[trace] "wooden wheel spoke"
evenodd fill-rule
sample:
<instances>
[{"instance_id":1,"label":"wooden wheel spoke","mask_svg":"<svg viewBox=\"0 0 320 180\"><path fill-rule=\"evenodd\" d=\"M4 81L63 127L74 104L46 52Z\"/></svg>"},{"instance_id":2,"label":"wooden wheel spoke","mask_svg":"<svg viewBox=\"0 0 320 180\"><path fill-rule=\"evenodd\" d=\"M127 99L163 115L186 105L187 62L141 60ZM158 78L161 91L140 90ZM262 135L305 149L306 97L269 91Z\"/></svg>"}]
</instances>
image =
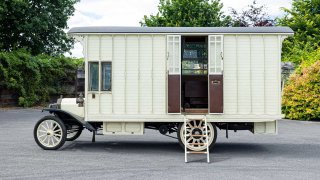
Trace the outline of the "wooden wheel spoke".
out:
<instances>
[{"instance_id":1,"label":"wooden wheel spoke","mask_svg":"<svg viewBox=\"0 0 320 180\"><path fill-rule=\"evenodd\" d=\"M56 141L59 142L60 140L55 136L53 136Z\"/></svg>"},{"instance_id":2,"label":"wooden wheel spoke","mask_svg":"<svg viewBox=\"0 0 320 180\"><path fill-rule=\"evenodd\" d=\"M46 124L47 129L50 129L48 122L47 121L45 122Z\"/></svg>"},{"instance_id":3,"label":"wooden wheel spoke","mask_svg":"<svg viewBox=\"0 0 320 180\"><path fill-rule=\"evenodd\" d=\"M48 130L45 126L45 125L42 124L40 125L43 129Z\"/></svg>"},{"instance_id":4,"label":"wooden wheel spoke","mask_svg":"<svg viewBox=\"0 0 320 180\"><path fill-rule=\"evenodd\" d=\"M54 125L53 130L55 130L57 128L58 124L55 124L55 127Z\"/></svg>"},{"instance_id":5,"label":"wooden wheel spoke","mask_svg":"<svg viewBox=\"0 0 320 180\"><path fill-rule=\"evenodd\" d=\"M191 137L187 139L188 144L193 138Z\"/></svg>"},{"instance_id":6,"label":"wooden wheel spoke","mask_svg":"<svg viewBox=\"0 0 320 180\"><path fill-rule=\"evenodd\" d=\"M190 124L192 123L188 122L187 125L187 127L193 128L194 126Z\"/></svg>"},{"instance_id":7,"label":"wooden wheel spoke","mask_svg":"<svg viewBox=\"0 0 320 180\"><path fill-rule=\"evenodd\" d=\"M46 134L42 134L42 135L37 136L40 138L46 136Z\"/></svg>"},{"instance_id":8,"label":"wooden wheel spoke","mask_svg":"<svg viewBox=\"0 0 320 180\"><path fill-rule=\"evenodd\" d=\"M60 129L53 131L54 133L59 132L61 132L61 129Z\"/></svg>"},{"instance_id":9,"label":"wooden wheel spoke","mask_svg":"<svg viewBox=\"0 0 320 180\"><path fill-rule=\"evenodd\" d=\"M199 128L203 126L201 126L203 123L203 121L199 121L199 127L198 125Z\"/></svg>"}]
</instances>

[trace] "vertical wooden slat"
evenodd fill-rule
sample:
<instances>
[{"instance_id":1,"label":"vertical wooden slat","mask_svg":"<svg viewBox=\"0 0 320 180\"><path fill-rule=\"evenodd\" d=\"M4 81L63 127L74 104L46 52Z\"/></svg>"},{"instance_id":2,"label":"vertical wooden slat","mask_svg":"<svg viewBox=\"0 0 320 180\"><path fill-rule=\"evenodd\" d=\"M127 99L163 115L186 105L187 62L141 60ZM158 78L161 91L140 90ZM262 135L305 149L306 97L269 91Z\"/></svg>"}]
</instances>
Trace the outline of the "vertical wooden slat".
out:
<instances>
[{"instance_id":1,"label":"vertical wooden slat","mask_svg":"<svg viewBox=\"0 0 320 180\"><path fill-rule=\"evenodd\" d=\"M281 35L278 35L278 85L277 83L278 91L278 101L279 99L278 107L279 105L278 110L278 114L281 114L282 99L281 94L281 54L282 48L281 43L282 45L281 39Z\"/></svg>"},{"instance_id":2,"label":"vertical wooden slat","mask_svg":"<svg viewBox=\"0 0 320 180\"><path fill-rule=\"evenodd\" d=\"M113 66L114 58L114 35L111 36L112 43L112 47L111 62L111 71L112 75L111 80L111 91L113 87L112 86L113 82L114 84L114 70L112 66ZM111 96L112 100L112 113L114 113L114 95L112 92Z\"/></svg>"},{"instance_id":3,"label":"vertical wooden slat","mask_svg":"<svg viewBox=\"0 0 320 180\"><path fill-rule=\"evenodd\" d=\"M152 103L151 101L152 108L151 111L152 115L154 112L154 88L153 84L154 80L153 81L154 75L154 70L153 72L154 67L153 69L154 61L154 35L152 35L152 53L151 68L151 87L152 85L151 90L152 88L151 93L152 94L151 96L152 100L151 98Z\"/></svg>"},{"instance_id":4,"label":"vertical wooden slat","mask_svg":"<svg viewBox=\"0 0 320 180\"><path fill-rule=\"evenodd\" d=\"M140 35L138 35L138 113L140 113L140 96L141 98L140 91Z\"/></svg>"},{"instance_id":5,"label":"vertical wooden slat","mask_svg":"<svg viewBox=\"0 0 320 180\"><path fill-rule=\"evenodd\" d=\"M264 51L266 51L265 47L266 49L265 41L265 37L266 36L262 35L263 39L263 58L264 56L263 61L263 65L264 63L263 68L264 84L264 88L263 86L264 92L264 114L266 114L266 52Z\"/></svg>"},{"instance_id":6,"label":"vertical wooden slat","mask_svg":"<svg viewBox=\"0 0 320 180\"><path fill-rule=\"evenodd\" d=\"M124 112L127 113L127 106L126 108L127 104L126 100L127 98L127 83L126 85L127 81L127 35L125 35L125 58L124 62L125 60L124 77Z\"/></svg>"},{"instance_id":7,"label":"vertical wooden slat","mask_svg":"<svg viewBox=\"0 0 320 180\"><path fill-rule=\"evenodd\" d=\"M253 110L252 105L253 105L252 100L253 102L252 97L253 97L252 90L253 89L252 86L252 46L251 48L252 44L252 39L251 35L249 35L250 41L250 50L249 63L250 77L249 82L250 80L250 112L252 115L252 108Z\"/></svg>"},{"instance_id":8,"label":"vertical wooden slat","mask_svg":"<svg viewBox=\"0 0 320 180\"><path fill-rule=\"evenodd\" d=\"M239 77L238 79L239 75L239 62L238 53L239 55L238 50L239 52L238 47L238 35L236 35L236 93L237 91L236 106L237 110L236 113L239 113Z\"/></svg>"},{"instance_id":9,"label":"vertical wooden slat","mask_svg":"<svg viewBox=\"0 0 320 180\"><path fill-rule=\"evenodd\" d=\"M101 83L102 79L101 75L102 77L101 67L102 69L101 64L101 35L98 36L99 46L99 52L98 50L99 55L98 58L99 56L98 63L98 98L97 98L99 102L98 103L99 107L98 108L98 113L101 114Z\"/></svg>"},{"instance_id":10,"label":"vertical wooden slat","mask_svg":"<svg viewBox=\"0 0 320 180\"><path fill-rule=\"evenodd\" d=\"M88 45L89 37L88 35L84 37L84 43L85 47L84 45L85 62L85 93L86 103L84 103L85 105L85 115L84 120L87 120L88 114L88 103L89 105L88 101L89 97L88 99L88 77L89 79L88 74L89 74L88 71Z\"/></svg>"}]
</instances>

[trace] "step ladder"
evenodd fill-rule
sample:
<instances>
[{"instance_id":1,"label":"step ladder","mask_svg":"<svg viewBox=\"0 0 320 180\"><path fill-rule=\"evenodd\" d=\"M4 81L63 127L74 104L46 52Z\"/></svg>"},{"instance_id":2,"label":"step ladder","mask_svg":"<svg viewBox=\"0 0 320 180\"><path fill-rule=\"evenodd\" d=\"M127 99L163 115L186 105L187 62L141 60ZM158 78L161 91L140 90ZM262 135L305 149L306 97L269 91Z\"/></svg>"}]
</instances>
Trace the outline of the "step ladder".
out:
<instances>
[{"instance_id":1,"label":"step ladder","mask_svg":"<svg viewBox=\"0 0 320 180\"><path fill-rule=\"evenodd\" d=\"M206 154L207 156L207 163L210 163L209 149L208 136L207 121L206 116L200 117L187 117L185 114L184 119L184 130L185 128L184 134L185 156L185 161L187 164L188 160L188 154ZM204 126L201 127L205 130L205 133L200 135L192 135L190 136L199 137L205 137L205 143L188 143L187 140L187 123L191 121L193 120L202 121L204 122ZM187 148L188 146L189 145L206 145L206 149L203 151L193 151Z\"/></svg>"}]
</instances>

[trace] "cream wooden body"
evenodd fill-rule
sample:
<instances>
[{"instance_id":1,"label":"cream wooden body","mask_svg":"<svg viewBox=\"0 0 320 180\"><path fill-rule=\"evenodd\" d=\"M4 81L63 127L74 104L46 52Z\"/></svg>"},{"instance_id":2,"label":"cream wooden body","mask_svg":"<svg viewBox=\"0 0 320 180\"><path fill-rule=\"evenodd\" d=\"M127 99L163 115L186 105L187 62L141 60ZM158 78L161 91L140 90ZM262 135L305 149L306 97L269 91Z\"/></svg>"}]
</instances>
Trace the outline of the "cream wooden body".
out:
<instances>
[{"instance_id":1,"label":"cream wooden body","mask_svg":"<svg viewBox=\"0 0 320 180\"><path fill-rule=\"evenodd\" d=\"M184 118L184 114L167 114L167 105L167 34L131 34L90 33L86 34L77 34L73 35L83 44L83 53L85 57L85 64L86 76L84 117L85 121L108 122L183 122ZM217 35L223 35L223 67L224 97L223 114L206 114L207 122L255 122L255 129L256 133L277 133L277 125L276 120L282 118L281 109L281 74L280 70L281 54L281 48L282 40L289 34L262 34L258 33L252 34L225 34L221 33ZM112 62L112 91L88 91L88 62L104 62L106 61ZM185 35L196 35L207 36L215 34L195 34L182 34ZM94 94L95 98L91 95Z\"/></svg>"}]
</instances>

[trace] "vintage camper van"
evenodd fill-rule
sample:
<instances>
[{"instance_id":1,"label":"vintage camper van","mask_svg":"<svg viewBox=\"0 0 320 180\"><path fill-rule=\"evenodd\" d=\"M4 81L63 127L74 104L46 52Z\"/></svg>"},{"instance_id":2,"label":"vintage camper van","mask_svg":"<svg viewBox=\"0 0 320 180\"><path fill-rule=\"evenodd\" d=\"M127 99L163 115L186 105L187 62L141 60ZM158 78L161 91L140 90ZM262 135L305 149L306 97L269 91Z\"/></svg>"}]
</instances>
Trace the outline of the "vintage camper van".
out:
<instances>
[{"instance_id":1,"label":"vintage camper van","mask_svg":"<svg viewBox=\"0 0 320 180\"><path fill-rule=\"evenodd\" d=\"M68 33L82 43L85 60L85 92L77 98L60 98L57 102L44 109L52 114L39 120L35 126L34 133L35 140L40 147L47 150L58 149L67 141L75 140L85 128L93 132L93 142L95 135L143 135L146 129L154 129L165 135L176 136L182 146L193 151L202 151L214 145L217 137L217 128L221 130L248 130L255 134L277 134L277 120L281 118L281 86L280 69L282 41L288 36L293 35L293 31L287 27L77 27L71 29Z\"/></svg>"}]
</instances>

